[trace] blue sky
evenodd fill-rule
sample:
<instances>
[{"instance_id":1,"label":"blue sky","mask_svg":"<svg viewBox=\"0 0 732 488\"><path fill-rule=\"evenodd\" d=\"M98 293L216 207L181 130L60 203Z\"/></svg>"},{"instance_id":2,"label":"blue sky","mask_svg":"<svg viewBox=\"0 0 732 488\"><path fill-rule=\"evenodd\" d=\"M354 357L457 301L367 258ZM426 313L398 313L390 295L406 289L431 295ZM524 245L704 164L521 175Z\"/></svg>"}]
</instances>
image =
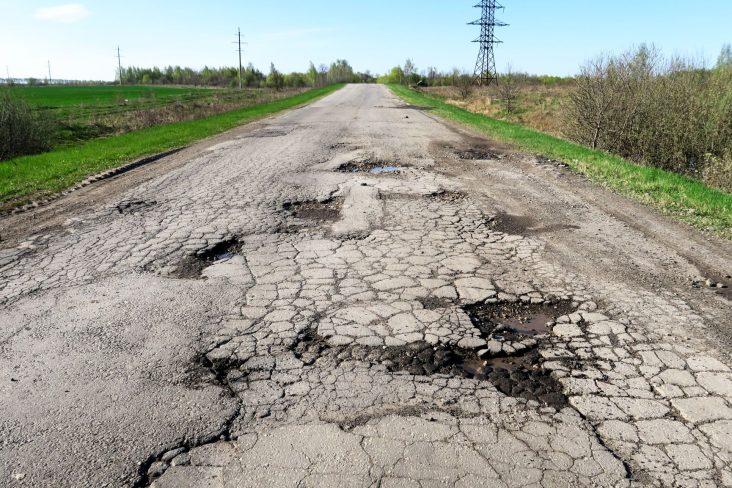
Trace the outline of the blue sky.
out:
<instances>
[{"instance_id":1,"label":"blue sky","mask_svg":"<svg viewBox=\"0 0 732 488\"><path fill-rule=\"evenodd\" d=\"M478 17L477 0L219 0L198 1L186 0L74 0L68 1L0 0L0 76L4 78L7 65L12 77L45 77L47 60L51 60L54 79L113 79L116 65L115 50L119 43L123 54L123 64L145 66L176 64L193 67L231 65L237 63L233 41L239 25L247 42L245 59L265 71L273 61L281 71L304 70L310 60L318 64L345 57L358 70L381 73L411 57L420 69L432 65L444 70L456 67L472 70L478 47L470 43L477 35L477 28L465 24ZM714 61L723 44L732 41L732 0L715 0L504 0L505 10L500 17L511 26L500 30L499 37L506 43L497 47L497 63L500 71L509 61L515 69L544 74L573 74L582 62L603 52L617 52L643 42L653 42L668 54L680 54Z\"/></svg>"}]
</instances>

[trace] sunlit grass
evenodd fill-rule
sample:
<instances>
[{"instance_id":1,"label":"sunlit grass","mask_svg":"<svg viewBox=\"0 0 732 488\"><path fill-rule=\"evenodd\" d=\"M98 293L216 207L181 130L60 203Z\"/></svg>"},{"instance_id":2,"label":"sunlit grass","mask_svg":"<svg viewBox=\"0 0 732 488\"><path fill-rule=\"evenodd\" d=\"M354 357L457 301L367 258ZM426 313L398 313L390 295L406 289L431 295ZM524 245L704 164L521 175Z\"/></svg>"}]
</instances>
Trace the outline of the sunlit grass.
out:
<instances>
[{"instance_id":1,"label":"sunlit grass","mask_svg":"<svg viewBox=\"0 0 732 488\"><path fill-rule=\"evenodd\" d=\"M310 90L292 97L229 112L208 118L159 126L107 138L92 140L77 146L68 147L37 155L21 157L0 163L0 203L4 206L22 203L72 186L90 175L104 171L144 157L187 145L198 140L220 133L244 123L310 102L338 90L343 85L333 85L328 87Z\"/></svg>"}]
</instances>

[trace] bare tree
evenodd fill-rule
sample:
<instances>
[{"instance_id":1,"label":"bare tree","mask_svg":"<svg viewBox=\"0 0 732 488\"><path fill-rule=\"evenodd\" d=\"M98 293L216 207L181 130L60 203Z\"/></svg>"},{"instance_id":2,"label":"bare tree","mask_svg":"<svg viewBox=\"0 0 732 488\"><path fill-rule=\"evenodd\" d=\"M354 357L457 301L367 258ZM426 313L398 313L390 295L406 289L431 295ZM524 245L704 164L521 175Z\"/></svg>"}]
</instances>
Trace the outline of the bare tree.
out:
<instances>
[{"instance_id":1,"label":"bare tree","mask_svg":"<svg viewBox=\"0 0 732 488\"><path fill-rule=\"evenodd\" d=\"M518 107L518 97L521 88L518 77L514 73L511 64L507 65L505 74L501 77L498 86L498 93L504 105L506 113L510 115L515 113Z\"/></svg>"},{"instance_id":2,"label":"bare tree","mask_svg":"<svg viewBox=\"0 0 732 488\"><path fill-rule=\"evenodd\" d=\"M453 72L453 77L455 85L461 98L465 100L470 97L473 92L474 86L474 79L472 75L466 72L460 72L457 74Z\"/></svg>"}]
</instances>

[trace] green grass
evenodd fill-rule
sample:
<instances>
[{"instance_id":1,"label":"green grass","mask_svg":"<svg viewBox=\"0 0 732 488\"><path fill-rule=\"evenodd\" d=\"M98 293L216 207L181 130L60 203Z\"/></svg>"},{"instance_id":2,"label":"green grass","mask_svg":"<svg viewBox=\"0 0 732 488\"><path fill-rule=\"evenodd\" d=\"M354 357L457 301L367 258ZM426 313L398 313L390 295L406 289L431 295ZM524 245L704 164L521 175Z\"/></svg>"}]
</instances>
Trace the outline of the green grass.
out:
<instances>
[{"instance_id":1,"label":"green grass","mask_svg":"<svg viewBox=\"0 0 732 488\"><path fill-rule=\"evenodd\" d=\"M142 98L174 98L194 94L209 93L216 90L207 89L155 86L144 86L91 85L87 86L16 86L9 88L16 95L24 99L34 107L53 109L80 105L101 106L109 106Z\"/></svg>"},{"instance_id":2,"label":"green grass","mask_svg":"<svg viewBox=\"0 0 732 488\"><path fill-rule=\"evenodd\" d=\"M650 167L637 165L621 158L566 141L513 123L497 120L461 109L435 98L399 85L389 85L390 89L397 95L411 104L433 108L432 113L476 130L493 139L511 144L523 150L563 161L573 170L604 186L657 209L666 214L704 230L710 230L722 237L732 240L732 195L706 186L700 182L681 175Z\"/></svg>"},{"instance_id":3,"label":"green grass","mask_svg":"<svg viewBox=\"0 0 732 488\"><path fill-rule=\"evenodd\" d=\"M72 186L90 175L104 171L144 157L167 151L222 132L237 126L278 112L305 104L338 90L343 85L333 85L328 87L315 89L287 98L268 103L252 106L204 119L163 125L108 138L92 140L81 145L59 149L45 154L21 157L0 163L0 206L6 207L23 203Z\"/></svg>"}]
</instances>

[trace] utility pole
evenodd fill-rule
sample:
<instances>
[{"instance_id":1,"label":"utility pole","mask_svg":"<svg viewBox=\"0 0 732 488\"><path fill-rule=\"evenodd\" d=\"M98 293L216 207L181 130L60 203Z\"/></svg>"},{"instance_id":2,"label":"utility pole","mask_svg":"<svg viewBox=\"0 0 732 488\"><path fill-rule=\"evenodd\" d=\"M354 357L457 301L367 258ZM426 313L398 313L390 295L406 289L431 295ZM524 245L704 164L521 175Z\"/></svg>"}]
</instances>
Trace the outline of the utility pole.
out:
<instances>
[{"instance_id":1,"label":"utility pole","mask_svg":"<svg viewBox=\"0 0 732 488\"><path fill-rule=\"evenodd\" d=\"M118 45L117 50L118 67L119 73L119 85L122 86L123 84L123 75L121 62L121 58L120 49Z\"/></svg>"},{"instance_id":2,"label":"utility pole","mask_svg":"<svg viewBox=\"0 0 732 488\"><path fill-rule=\"evenodd\" d=\"M489 85L493 83L498 83L498 78L495 66L494 45L503 42L495 37L494 32L496 27L508 26L495 18L495 10L505 8L496 0L482 0L475 7L481 9L481 19L468 24L482 27L480 37L473 42L481 44L475 70L475 83L479 85Z\"/></svg>"},{"instance_id":3,"label":"utility pole","mask_svg":"<svg viewBox=\"0 0 732 488\"><path fill-rule=\"evenodd\" d=\"M242 53L241 30L242 29L238 28L238 44L239 66L239 90L242 90L243 88Z\"/></svg>"},{"instance_id":4,"label":"utility pole","mask_svg":"<svg viewBox=\"0 0 732 488\"><path fill-rule=\"evenodd\" d=\"M50 85L52 84L51 67L50 60L48 60L48 84Z\"/></svg>"},{"instance_id":5,"label":"utility pole","mask_svg":"<svg viewBox=\"0 0 732 488\"><path fill-rule=\"evenodd\" d=\"M6 71L7 79L6 77L7 83L8 85L12 85L12 83L9 70L9 66L7 64L6 67Z\"/></svg>"}]
</instances>

